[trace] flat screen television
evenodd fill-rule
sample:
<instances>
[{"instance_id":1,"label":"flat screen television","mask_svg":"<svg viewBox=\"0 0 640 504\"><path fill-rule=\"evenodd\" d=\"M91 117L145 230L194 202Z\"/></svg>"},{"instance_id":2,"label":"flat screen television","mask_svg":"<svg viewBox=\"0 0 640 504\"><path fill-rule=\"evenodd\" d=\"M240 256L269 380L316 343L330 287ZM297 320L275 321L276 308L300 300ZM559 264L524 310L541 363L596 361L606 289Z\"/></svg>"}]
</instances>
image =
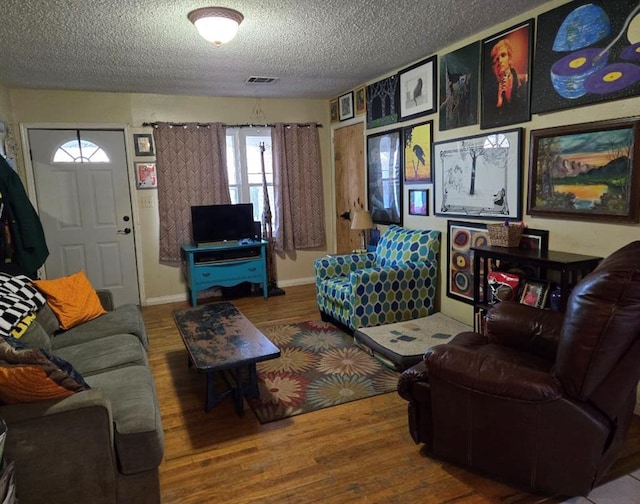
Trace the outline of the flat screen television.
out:
<instances>
[{"instance_id":1,"label":"flat screen television","mask_svg":"<svg viewBox=\"0 0 640 504\"><path fill-rule=\"evenodd\" d=\"M253 213L253 204L228 204L191 206L192 226L192 237L195 244L199 245L211 243L231 242L255 237Z\"/></svg>"}]
</instances>

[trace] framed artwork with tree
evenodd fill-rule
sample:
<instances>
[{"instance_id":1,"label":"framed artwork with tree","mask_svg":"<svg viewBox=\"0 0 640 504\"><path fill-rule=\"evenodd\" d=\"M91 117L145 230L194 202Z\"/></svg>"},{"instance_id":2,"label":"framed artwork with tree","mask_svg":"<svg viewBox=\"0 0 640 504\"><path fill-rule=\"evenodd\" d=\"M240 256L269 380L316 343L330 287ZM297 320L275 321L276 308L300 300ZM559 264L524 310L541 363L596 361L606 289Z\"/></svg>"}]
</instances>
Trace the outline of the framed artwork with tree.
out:
<instances>
[{"instance_id":1,"label":"framed artwork with tree","mask_svg":"<svg viewBox=\"0 0 640 504\"><path fill-rule=\"evenodd\" d=\"M397 74L376 82L367 86L366 91L366 105L367 129L375 128L398 122L399 79Z\"/></svg>"},{"instance_id":2,"label":"framed artwork with tree","mask_svg":"<svg viewBox=\"0 0 640 504\"><path fill-rule=\"evenodd\" d=\"M404 154L404 180L406 184L431 182L432 178L432 168L431 151L433 136L433 122L430 121L410 126L403 128Z\"/></svg>"},{"instance_id":3,"label":"framed artwork with tree","mask_svg":"<svg viewBox=\"0 0 640 504\"><path fill-rule=\"evenodd\" d=\"M536 130L531 131L527 213L536 216L550 218L575 219L588 221L637 222L640 218L640 168L637 163L640 158L640 116Z\"/></svg>"},{"instance_id":4,"label":"framed artwork with tree","mask_svg":"<svg viewBox=\"0 0 640 504\"><path fill-rule=\"evenodd\" d=\"M522 128L502 131L434 143L433 153L434 199L435 214L439 216L457 216L504 220L509 219L520 220L521 214Z\"/></svg>"}]
</instances>

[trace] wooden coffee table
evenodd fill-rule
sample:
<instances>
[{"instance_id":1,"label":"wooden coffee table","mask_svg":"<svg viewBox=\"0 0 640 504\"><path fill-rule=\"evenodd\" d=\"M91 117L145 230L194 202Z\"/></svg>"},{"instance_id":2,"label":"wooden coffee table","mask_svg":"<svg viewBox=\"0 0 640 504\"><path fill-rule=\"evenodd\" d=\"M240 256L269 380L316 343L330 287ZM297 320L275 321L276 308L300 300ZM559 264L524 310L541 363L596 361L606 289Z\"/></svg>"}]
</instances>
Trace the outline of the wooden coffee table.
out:
<instances>
[{"instance_id":1,"label":"wooden coffee table","mask_svg":"<svg viewBox=\"0 0 640 504\"><path fill-rule=\"evenodd\" d=\"M189 366L193 366L198 372L205 373L207 382L206 390L205 411L209 411L214 406L231 395L234 399L237 414L242 416L244 412L244 397L259 397L256 366L257 362L273 359L280 356L280 350L267 338L231 303L214 303L196 308L174 311L173 315L187 351L189 360ZM222 378L227 388L221 392L216 390L216 377Z\"/></svg>"}]
</instances>

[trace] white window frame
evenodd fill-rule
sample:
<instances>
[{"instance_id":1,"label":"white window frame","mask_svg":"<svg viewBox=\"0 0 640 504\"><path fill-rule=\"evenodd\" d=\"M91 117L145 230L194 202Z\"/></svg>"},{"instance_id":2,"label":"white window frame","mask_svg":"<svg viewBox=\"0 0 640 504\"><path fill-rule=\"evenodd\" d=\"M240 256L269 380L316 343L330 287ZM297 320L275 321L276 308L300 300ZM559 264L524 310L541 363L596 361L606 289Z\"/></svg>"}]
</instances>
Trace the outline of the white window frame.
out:
<instances>
[{"instance_id":1,"label":"white window frame","mask_svg":"<svg viewBox=\"0 0 640 504\"><path fill-rule=\"evenodd\" d=\"M226 133L227 149L227 167L229 179L229 189L232 203L251 203L250 194L251 187L258 187L261 193L263 189L262 178L260 174L260 182L249 182L249 169L246 151L247 138L257 136L268 137L269 141L265 140L266 148L264 153L265 159L265 166L268 171L271 164L272 155L271 144L272 137L270 128L242 127L240 128L228 128ZM269 192L272 217L273 222L273 176L269 177L267 172L267 184ZM254 219L262 223L262 209L254 203ZM261 174L261 164L256 167L251 166Z\"/></svg>"}]
</instances>

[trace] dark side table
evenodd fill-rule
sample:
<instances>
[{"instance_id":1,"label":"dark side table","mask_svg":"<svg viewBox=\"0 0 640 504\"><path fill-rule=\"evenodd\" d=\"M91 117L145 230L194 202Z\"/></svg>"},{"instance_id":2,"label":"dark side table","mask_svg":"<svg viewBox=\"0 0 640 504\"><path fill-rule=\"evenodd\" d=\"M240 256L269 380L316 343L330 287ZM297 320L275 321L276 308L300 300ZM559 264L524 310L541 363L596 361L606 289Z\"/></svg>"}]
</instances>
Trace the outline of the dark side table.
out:
<instances>
[{"instance_id":1,"label":"dark side table","mask_svg":"<svg viewBox=\"0 0 640 504\"><path fill-rule=\"evenodd\" d=\"M520 265L532 266L540 272L540 279L545 280L549 271L557 271L559 275L560 297L560 311L564 312L571 288L582 278L595 269L603 257L584 255L558 251L547 251L522 249L514 247L482 246L472 248L474 258L473 263L474 281L474 311L476 312L489 306L486 298L488 292L487 275L480 276L482 272L490 272L490 261L504 261Z\"/></svg>"}]
</instances>

